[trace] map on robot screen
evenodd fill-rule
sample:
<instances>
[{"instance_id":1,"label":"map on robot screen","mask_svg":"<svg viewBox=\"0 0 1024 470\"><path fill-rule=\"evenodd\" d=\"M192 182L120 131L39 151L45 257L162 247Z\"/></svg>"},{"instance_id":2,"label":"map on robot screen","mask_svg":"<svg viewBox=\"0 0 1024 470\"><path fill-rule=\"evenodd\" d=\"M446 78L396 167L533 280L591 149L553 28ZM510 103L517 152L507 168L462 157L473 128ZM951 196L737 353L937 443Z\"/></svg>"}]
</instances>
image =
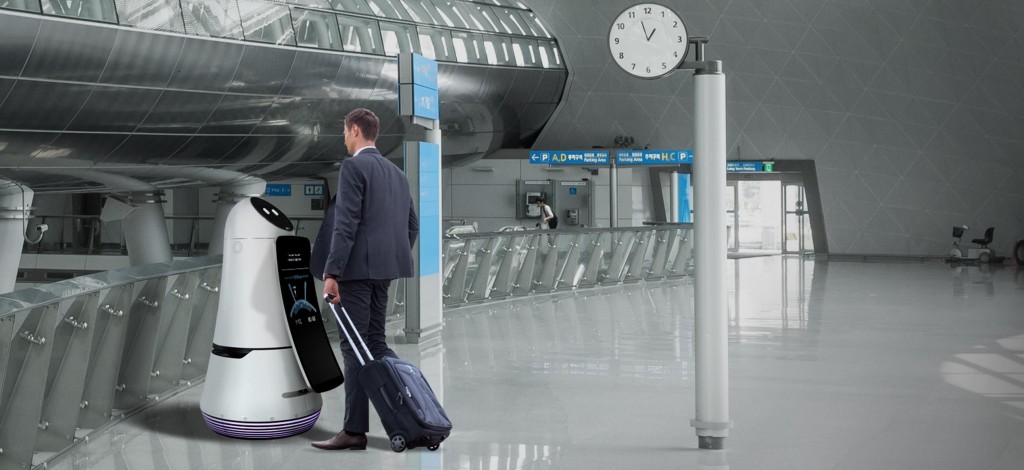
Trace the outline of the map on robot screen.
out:
<instances>
[{"instance_id":1,"label":"map on robot screen","mask_svg":"<svg viewBox=\"0 0 1024 470\"><path fill-rule=\"evenodd\" d=\"M319 317L316 307L308 300L311 291L310 286L313 278L307 273L290 275L284 278L287 290L290 295L292 302L289 312L289 317L294 323L299 324L310 322L315 322Z\"/></svg>"}]
</instances>

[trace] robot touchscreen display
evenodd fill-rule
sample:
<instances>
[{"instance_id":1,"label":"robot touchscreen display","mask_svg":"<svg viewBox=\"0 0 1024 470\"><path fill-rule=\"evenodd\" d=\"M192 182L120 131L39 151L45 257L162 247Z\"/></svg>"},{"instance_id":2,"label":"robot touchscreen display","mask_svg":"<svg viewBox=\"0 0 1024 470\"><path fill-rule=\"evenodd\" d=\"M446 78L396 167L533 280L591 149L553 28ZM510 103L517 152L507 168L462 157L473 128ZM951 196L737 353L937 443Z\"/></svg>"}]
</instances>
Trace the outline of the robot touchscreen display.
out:
<instances>
[{"instance_id":1,"label":"robot touchscreen display","mask_svg":"<svg viewBox=\"0 0 1024 470\"><path fill-rule=\"evenodd\" d=\"M321 384L326 387L330 384L336 386L340 383L341 371L334 357L319 308L315 281L309 269L310 244L308 240L302 237L282 236L277 239L277 258L284 313L293 347L301 368L309 384L318 392Z\"/></svg>"}]
</instances>

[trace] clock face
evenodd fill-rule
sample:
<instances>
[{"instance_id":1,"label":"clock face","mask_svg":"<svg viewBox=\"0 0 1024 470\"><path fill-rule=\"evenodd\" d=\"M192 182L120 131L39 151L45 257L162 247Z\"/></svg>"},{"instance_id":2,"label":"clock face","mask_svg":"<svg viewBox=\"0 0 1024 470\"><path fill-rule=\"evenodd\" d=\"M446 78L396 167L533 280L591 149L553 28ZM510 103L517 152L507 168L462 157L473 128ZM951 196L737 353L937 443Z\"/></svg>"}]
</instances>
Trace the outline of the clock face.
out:
<instances>
[{"instance_id":1,"label":"clock face","mask_svg":"<svg viewBox=\"0 0 1024 470\"><path fill-rule=\"evenodd\" d=\"M641 78L658 78L673 72L686 56L689 43L685 26L679 16L670 8L654 3L643 3L628 8L621 13L612 24L609 34L609 46L614 60L626 72Z\"/></svg>"}]
</instances>

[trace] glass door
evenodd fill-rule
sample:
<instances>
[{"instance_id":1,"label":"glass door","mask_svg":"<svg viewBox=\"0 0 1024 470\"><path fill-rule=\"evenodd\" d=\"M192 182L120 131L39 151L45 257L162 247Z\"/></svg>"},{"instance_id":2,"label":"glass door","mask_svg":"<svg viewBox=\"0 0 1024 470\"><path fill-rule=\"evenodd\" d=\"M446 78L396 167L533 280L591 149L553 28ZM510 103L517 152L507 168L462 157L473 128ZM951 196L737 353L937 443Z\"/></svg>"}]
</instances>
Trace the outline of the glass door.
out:
<instances>
[{"instance_id":1,"label":"glass door","mask_svg":"<svg viewBox=\"0 0 1024 470\"><path fill-rule=\"evenodd\" d=\"M738 181L727 181L726 195L727 225L727 247L729 252L737 252L739 247L737 232L739 225L739 214L737 209L738 193Z\"/></svg>"},{"instance_id":2,"label":"glass door","mask_svg":"<svg viewBox=\"0 0 1024 470\"><path fill-rule=\"evenodd\" d=\"M784 236L783 253L790 254L801 254L813 252L813 243L811 235L806 202L806 194L803 186L798 184L783 184L782 189L783 208L782 219L782 225Z\"/></svg>"}]
</instances>

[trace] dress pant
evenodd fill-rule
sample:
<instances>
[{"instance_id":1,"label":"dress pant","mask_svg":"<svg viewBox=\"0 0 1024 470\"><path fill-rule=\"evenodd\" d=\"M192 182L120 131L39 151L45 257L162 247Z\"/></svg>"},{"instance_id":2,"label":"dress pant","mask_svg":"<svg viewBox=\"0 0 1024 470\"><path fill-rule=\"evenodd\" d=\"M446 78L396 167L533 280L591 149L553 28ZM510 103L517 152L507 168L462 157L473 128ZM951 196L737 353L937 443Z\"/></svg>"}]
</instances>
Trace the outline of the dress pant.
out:
<instances>
[{"instance_id":1,"label":"dress pant","mask_svg":"<svg viewBox=\"0 0 1024 470\"><path fill-rule=\"evenodd\" d=\"M374 357L378 359L387 356L398 358L386 343L385 319L388 302L388 290L391 280L356 280L339 282L341 305L345 308ZM345 408L344 430L350 433L366 433L369 428L369 403L368 398L359 381L358 374L361 366L353 351L353 347L358 347L365 360L365 353L354 336L355 345L349 343L344 334L339 330L345 369Z\"/></svg>"}]
</instances>

